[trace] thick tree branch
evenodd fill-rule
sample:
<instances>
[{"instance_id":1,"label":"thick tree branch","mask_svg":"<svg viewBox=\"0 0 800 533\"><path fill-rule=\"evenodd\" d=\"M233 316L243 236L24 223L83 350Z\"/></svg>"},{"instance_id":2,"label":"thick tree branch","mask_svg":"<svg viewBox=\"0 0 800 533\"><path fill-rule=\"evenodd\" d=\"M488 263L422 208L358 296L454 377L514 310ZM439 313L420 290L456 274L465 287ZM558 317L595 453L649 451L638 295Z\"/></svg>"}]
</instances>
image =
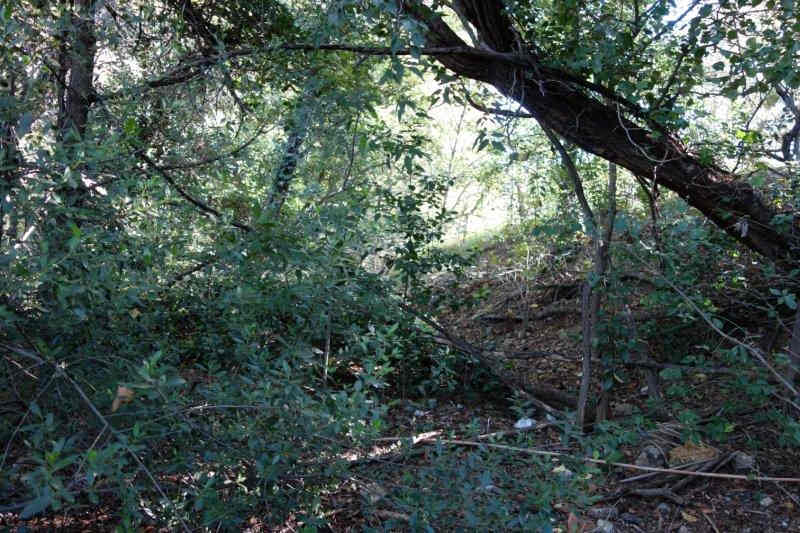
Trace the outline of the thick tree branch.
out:
<instances>
[{"instance_id":1,"label":"thick tree branch","mask_svg":"<svg viewBox=\"0 0 800 533\"><path fill-rule=\"evenodd\" d=\"M568 73L545 65L546 59L529 54L524 56L503 51L476 50L470 53L436 55L436 60L455 74L491 84L503 95L518 102L543 124L565 139L587 151L625 168L635 175L674 191L718 226L748 247L777 262L782 268L789 269L800 260L800 250L794 237L773 224L776 210L765 204L758 193L748 184L737 180L733 175L688 153L678 140L646 120L637 123L638 114L618 101L621 97L581 80ZM464 48L465 44L449 27L440 16L416 1L400 1L404 11L428 28L426 45L440 49ZM501 0L461 0L459 4L475 29L488 28L488 21L500 21L505 6ZM505 46L514 41L515 29L509 25L478 36L481 41ZM586 89L592 89L602 100L588 93ZM500 30L506 33L503 39L496 35Z\"/></svg>"}]
</instances>

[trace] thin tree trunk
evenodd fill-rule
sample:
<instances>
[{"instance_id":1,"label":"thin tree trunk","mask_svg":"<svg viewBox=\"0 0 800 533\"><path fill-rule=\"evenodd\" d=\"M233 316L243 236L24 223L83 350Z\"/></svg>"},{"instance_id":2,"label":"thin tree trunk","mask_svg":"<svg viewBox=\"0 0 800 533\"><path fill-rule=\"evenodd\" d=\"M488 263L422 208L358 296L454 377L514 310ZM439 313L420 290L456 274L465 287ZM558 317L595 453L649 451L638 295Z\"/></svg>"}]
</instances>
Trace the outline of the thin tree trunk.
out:
<instances>
[{"instance_id":1,"label":"thin tree trunk","mask_svg":"<svg viewBox=\"0 0 800 533\"><path fill-rule=\"evenodd\" d=\"M12 237L15 233L14 225L15 221L12 204L12 191L18 179L20 159L21 156L18 149L18 140L15 132L18 122L17 117L12 116L0 125L0 253L4 253L6 246L10 247L12 243ZM12 102L16 97L16 88L15 77L12 73L7 80L7 96ZM4 242L7 234L9 238L8 243Z\"/></svg>"},{"instance_id":2,"label":"thin tree trunk","mask_svg":"<svg viewBox=\"0 0 800 533\"><path fill-rule=\"evenodd\" d=\"M644 365L655 364L648 351L639 347L636 323L630 310L630 307L626 304L624 307L624 316L630 331L630 335L637 344L635 350L638 354L638 362ZM657 403L661 401L660 385L658 374L653 366L644 366L644 372L648 389L648 395L651 400Z\"/></svg>"},{"instance_id":3,"label":"thin tree trunk","mask_svg":"<svg viewBox=\"0 0 800 533\"><path fill-rule=\"evenodd\" d=\"M289 133L283 158L274 176L273 185L268 202L270 212L273 217L279 214L286 200L291 182L294 176L300 155L301 148L306 135L305 124L295 126Z\"/></svg>"},{"instance_id":4,"label":"thin tree trunk","mask_svg":"<svg viewBox=\"0 0 800 533\"><path fill-rule=\"evenodd\" d=\"M577 428L583 430L586 419L591 381L594 325L599 307L599 293L593 289L591 280L587 279L583 284L581 305L582 319L582 350L583 354L581 379L575 423Z\"/></svg>"},{"instance_id":5,"label":"thin tree trunk","mask_svg":"<svg viewBox=\"0 0 800 533\"><path fill-rule=\"evenodd\" d=\"M581 305L582 323L582 369L575 423L578 428L583 429L586 419L592 371L593 339L600 305L600 293L593 289L592 280L587 278L582 285ZM543 130L554 148L559 153L564 168L572 184L573 190L578 201L586 229L591 241L595 263L595 273L604 269L598 262L602 256L600 250L598 228L596 218L586 197L582 182L579 174L572 158L557 136L547 126L542 125Z\"/></svg>"},{"instance_id":6,"label":"thin tree trunk","mask_svg":"<svg viewBox=\"0 0 800 533\"><path fill-rule=\"evenodd\" d=\"M614 163L608 162L608 186L607 191L608 211L606 224L602 238L597 244L597 255L595 259L595 275L598 280L602 280L610 268L610 244L612 239L616 215L616 190L618 170ZM598 406L596 420L601 421L607 419L609 413L610 391L603 385L601 389L600 401ZM599 291L593 291L597 296L597 302L593 308L592 323L592 334L596 334L597 320L601 296ZM609 371L604 365L602 378Z\"/></svg>"},{"instance_id":7,"label":"thin tree trunk","mask_svg":"<svg viewBox=\"0 0 800 533\"><path fill-rule=\"evenodd\" d=\"M290 185L295 176L297 166L302 155L301 150L307 136L313 107L316 100L320 95L319 89L313 87L316 81L311 78L299 99L298 106L293 115L285 127L288 136L283 157L274 176L272 189L268 201L268 209L271 217L278 216L288 196Z\"/></svg>"},{"instance_id":8,"label":"thin tree trunk","mask_svg":"<svg viewBox=\"0 0 800 533\"><path fill-rule=\"evenodd\" d=\"M786 376L788 382L792 385L800 372L800 306L796 312L792 334L789 346L789 367Z\"/></svg>"}]
</instances>

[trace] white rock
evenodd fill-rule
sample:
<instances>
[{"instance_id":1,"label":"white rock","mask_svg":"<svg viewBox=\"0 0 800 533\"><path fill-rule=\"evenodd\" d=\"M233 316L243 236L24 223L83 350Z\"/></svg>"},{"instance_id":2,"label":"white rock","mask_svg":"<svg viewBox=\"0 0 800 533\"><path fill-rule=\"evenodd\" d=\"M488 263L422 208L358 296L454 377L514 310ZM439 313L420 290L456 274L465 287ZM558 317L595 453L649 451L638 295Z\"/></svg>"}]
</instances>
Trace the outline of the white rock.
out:
<instances>
[{"instance_id":1,"label":"white rock","mask_svg":"<svg viewBox=\"0 0 800 533\"><path fill-rule=\"evenodd\" d=\"M556 474L563 480L569 480L573 478L575 474L563 465L559 465L551 471Z\"/></svg>"},{"instance_id":2,"label":"white rock","mask_svg":"<svg viewBox=\"0 0 800 533\"><path fill-rule=\"evenodd\" d=\"M636 466L655 467L660 467L664 466L664 458L661 450L656 445L646 445L635 461Z\"/></svg>"},{"instance_id":3,"label":"white rock","mask_svg":"<svg viewBox=\"0 0 800 533\"><path fill-rule=\"evenodd\" d=\"M618 509L614 507L597 507L589 509L587 513L589 517L597 519L601 519L612 520L618 517Z\"/></svg>"},{"instance_id":4,"label":"white rock","mask_svg":"<svg viewBox=\"0 0 800 533\"><path fill-rule=\"evenodd\" d=\"M774 503L774 501L770 496L766 496L760 500L759 503L762 507L768 507Z\"/></svg>"},{"instance_id":5,"label":"white rock","mask_svg":"<svg viewBox=\"0 0 800 533\"><path fill-rule=\"evenodd\" d=\"M612 522L600 518L597 522L597 528L594 530L599 533L615 533L615 528Z\"/></svg>"},{"instance_id":6,"label":"white rock","mask_svg":"<svg viewBox=\"0 0 800 533\"><path fill-rule=\"evenodd\" d=\"M515 429L523 430L532 428L535 424L535 421L529 418L520 418L514 425Z\"/></svg>"},{"instance_id":7,"label":"white rock","mask_svg":"<svg viewBox=\"0 0 800 533\"><path fill-rule=\"evenodd\" d=\"M734 470L738 472L748 472L754 469L755 465L755 460L752 456L742 452L735 452L733 458L733 462Z\"/></svg>"},{"instance_id":8,"label":"white rock","mask_svg":"<svg viewBox=\"0 0 800 533\"><path fill-rule=\"evenodd\" d=\"M381 500L387 495L387 491L383 487L377 483L368 483L361 487L361 492L364 497L368 500L370 504L374 504Z\"/></svg>"},{"instance_id":9,"label":"white rock","mask_svg":"<svg viewBox=\"0 0 800 533\"><path fill-rule=\"evenodd\" d=\"M612 411L615 417L624 417L631 416L634 411L634 405L627 403L621 403L614 405Z\"/></svg>"}]
</instances>

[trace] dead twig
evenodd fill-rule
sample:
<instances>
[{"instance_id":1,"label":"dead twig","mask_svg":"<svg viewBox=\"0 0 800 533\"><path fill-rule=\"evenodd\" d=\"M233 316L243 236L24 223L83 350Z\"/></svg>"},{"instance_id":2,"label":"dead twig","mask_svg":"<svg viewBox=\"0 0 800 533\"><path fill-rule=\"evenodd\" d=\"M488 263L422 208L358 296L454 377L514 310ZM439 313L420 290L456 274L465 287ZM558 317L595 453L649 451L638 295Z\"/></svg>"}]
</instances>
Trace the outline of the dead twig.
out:
<instances>
[{"instance_id":1,"label":"dead twig","mask_svg":"<svg viewBox=\"0 0 800 533\"><path fill-rule=\"evenodd\" d=\"M418 439L414 444L422 442L426 443L439 442L446 444L477 447L485 447L548 457L559 457L587 463L652 472L657 472L687 476L723 479L733 479L745 481L756 482L800 483L800 477L785 477L751 476L705 472L687 471L671 468L646 467L633 464L609 461L587 457L575 456L567 453L541 450L491 443L453 439ZM409 437L384 437L379 440L400 440L409 439Z\"/></svg>"},{"instance_id":2,"label":"dead twig","mask_svg":"<svg viewBox=\"0 0 800 533\"><path fill-rule=\"evenodd\" d=\"M709 517L707 513L703 512L702 515L708 522L709 524L715 532L716 533L720 533L719 529L717 527L710 517Z\"/></svg>"},{"instance_id":3,"label":"dead twig","mask_svg":"<svg viewBox=\"0 0 800 533\"><path fill-rule=\"evenodd\" d=\"M642 488L638 489L632 489L628 493L643 497L660 497L668 499L681 506L685 504L685 500L668 488Z\"/></svg>"}]
</instances>

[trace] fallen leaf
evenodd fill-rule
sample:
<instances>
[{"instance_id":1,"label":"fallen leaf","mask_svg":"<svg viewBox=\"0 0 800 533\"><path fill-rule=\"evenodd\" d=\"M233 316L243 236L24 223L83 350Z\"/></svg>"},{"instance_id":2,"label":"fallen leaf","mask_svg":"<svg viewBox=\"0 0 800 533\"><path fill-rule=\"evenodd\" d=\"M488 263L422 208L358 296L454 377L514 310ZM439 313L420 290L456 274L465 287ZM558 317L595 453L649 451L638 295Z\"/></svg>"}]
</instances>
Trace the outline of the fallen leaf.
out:
<instances>
[{"instance_id":1,"label":"fallen leaf","mask_svg":"<svg viewBox=\"0 0 800 533\"><path fill-rule=\"evenodd\" d=\"M121 406L130 403L134 399L135 393L132 389L122 386L118 386L115 397L112 403L112 413L116 412Z\"/></svg>"},{"instance_id":2,"label":"fallen leaf","mask_svg":"<svg viewBox=\"0 0 800 533\"><path fill-rule=\"evenodd\" d=\"M684 520L685 520L690 523L693 523L698 521L697 517L687 512L683 511L682 510L681 514Z\"/></svg>"}]
</instances>

